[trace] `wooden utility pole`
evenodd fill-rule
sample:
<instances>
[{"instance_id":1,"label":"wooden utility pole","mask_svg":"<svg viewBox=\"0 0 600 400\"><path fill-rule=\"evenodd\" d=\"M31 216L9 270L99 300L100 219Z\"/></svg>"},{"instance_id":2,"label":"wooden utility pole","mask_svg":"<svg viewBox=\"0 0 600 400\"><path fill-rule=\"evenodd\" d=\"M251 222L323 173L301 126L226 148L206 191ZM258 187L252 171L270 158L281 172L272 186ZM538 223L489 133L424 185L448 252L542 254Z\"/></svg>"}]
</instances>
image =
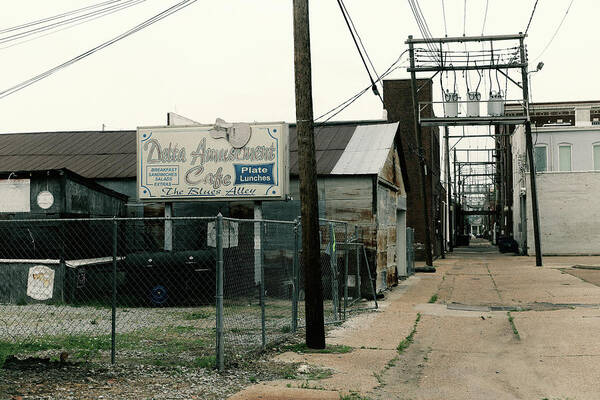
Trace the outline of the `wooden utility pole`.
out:
<instances>
[{"instance_id":1,"label":"wooden utility pole","mask_svg":"<svg viewBox=\"0 0 600 400\"><path fill-rule=\"evenodd\" d=\"M325 348L325 340L320 255L318 199L316 165L314 135L311 66L308 0L293 0L294 50L296 109L298 148L298 158L300 190L302 233L302 255L304 274L305 302L306 334L306 343L309 348L321 349Z\"/></svg>"}]
</instances>

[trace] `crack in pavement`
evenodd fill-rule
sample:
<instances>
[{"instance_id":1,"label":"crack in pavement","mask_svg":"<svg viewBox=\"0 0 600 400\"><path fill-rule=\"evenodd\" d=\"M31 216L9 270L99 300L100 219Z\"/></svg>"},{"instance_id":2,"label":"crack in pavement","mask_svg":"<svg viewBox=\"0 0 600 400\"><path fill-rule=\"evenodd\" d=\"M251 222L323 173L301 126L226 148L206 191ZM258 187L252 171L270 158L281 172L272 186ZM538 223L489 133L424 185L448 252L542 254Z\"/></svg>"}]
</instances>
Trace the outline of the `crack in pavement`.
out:
<instances>
[{"instance_id":1,"label":"crack in pavement","mask_svg":"<svg viewBox=\"0 0 600 400\"><path fill-rule=\"evenodd\" d=\"M495 290L497 294L500 301L502 302L503 300L501 296L500 292L497 286L493 276L489 268L489 264L486 263L485 266L488 272L490 278L493 284Z\"/></svg>"},{"instance_id":2,"label":"crack in pavement","mask_svg":"<svg viewBox=\"0 0 600 400\"><path fill-rule=\"evenodd\" d=\"M524 311L550 311L566 309L587 308L600 308L600 304L596 303L592 304L580 303L558 303L536 302L520 306L508 305L473 305L457 303L451 303L446 305L447 309L454 310L480 312L505 311L521 312Z\"/></svg>"}]
</instances>

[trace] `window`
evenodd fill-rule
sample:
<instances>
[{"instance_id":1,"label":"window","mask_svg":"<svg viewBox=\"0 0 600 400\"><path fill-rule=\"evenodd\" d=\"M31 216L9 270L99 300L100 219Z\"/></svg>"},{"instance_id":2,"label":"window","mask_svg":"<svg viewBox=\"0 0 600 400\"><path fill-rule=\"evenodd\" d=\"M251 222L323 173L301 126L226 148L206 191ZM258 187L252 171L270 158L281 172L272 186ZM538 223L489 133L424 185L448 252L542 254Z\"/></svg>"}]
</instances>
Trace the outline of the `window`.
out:
<instances>
[{"instance_id":1,"label":"window","mask_svg":"<svg viewBox=\"0 0 600 400\"><path fill-rule=\"evenodd\" d=\"M535 146L534 149L534 163L536 172L543 172L547 171L547 147L545 146Z\"/></svg>"},{"instance_id":2,"label":"window","mask_svg":"<svg viewBox=\"0 0 600 400\"><path fill-rule=\"evenodd\" d=\"M599 171L600 171L600 144L594 144L593 149L593 150L594 170Z\"/></svg>"},{"instance_id":3,"label":"window","mask_svg":"<svg viewBox=\"0 0 600 400\"><path fill-rule=\"evenodd\" d=\"M559 171L572 171L572 149L570 144L560 144L559 147Z\"/></svg>"}]
</instances>

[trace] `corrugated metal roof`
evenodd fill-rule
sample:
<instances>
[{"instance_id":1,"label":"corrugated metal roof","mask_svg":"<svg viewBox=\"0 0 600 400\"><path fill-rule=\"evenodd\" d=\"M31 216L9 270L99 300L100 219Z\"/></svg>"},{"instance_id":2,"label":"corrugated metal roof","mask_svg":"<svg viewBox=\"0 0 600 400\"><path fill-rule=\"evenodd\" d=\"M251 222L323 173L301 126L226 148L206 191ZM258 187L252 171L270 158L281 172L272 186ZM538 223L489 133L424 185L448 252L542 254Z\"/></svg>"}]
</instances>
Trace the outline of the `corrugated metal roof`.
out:
<instances>
[{"instance_id":1,"label":"corrugated metal roof","mask_svg":"<svg viewBox=\"0 0 600 400\"><path fill-rule=\"evenodd\" d=\"M135 131L76 131L69 132L22 133L16 134L0 134L0 171L13 171L55 169L66 168L87 178L130 178L136 176L136 158Z\"/></svg>"},{"instance_id":2,"label":"corrugated metal roof","mask_svg":"<svg viewBox=\"0 0 600 400\"><path fill-rule=\"evenodd\" d=\"M355 130L360 127L370 127L369 132L379 132L381 129L388 130L387 124L380 121L354 121L350 122L337 122L325 125L315 125L315 144L317 167L317 174L322 175L330 174L340 159L355 134ZM296 128L293 124L290 128L290 171L292 175L298 175L298 152ZM371 172L363 171L359 171L354 174L370 174ZM388 134L379 134L385 136ZM391 139L393 143L394 136Z\"/></svg>"},{"instance_id":3,"label":"corrugated metal roof","mask_svg":"<svg viewBox=\"0 0 600 400\"><path fill-rule=\"evenodd\" d=\"M0 134L0 171L16 171L66 168L82 176L93 179L108 178L132 178L136 176L136 131L88 131ZM345 169L347 174L372 174L375 167L366 161L372 161L373 154L363 155L360 161L351 161L349 157L361 157L358 150L344 156L348 146L357 143L351 148L364 151L366 146L373 150L386 147L393 142L396 124L388 124L377 121L353 121L351 122L337 122L315 127L315 141L317 165L317 174L324 175L332 173L341 157L347 158L346 165L355 164L353 171ZM291 124L289 141L290 153L290 171L292 175L298 175L298 161L296 127ZM362 139L354 139L356 130ZM376 163L381 161L380 157L375 159Z\"/></svg>"},{"instance_id":4,"label":"corrugated metal roof","mask_svg":"<svg viewBox=\"0 0 600 400\"><path fill-rule=\"evenodd\" d=\"M357 126L352 137L340 157L335 166L330 173L335 175L350 174L378 174L381 170L386 161L388 155L394 144L394 140L398 127L398 123L392 123L388 124L382 124L361 126Z\"/></svg>"}]
</instances>

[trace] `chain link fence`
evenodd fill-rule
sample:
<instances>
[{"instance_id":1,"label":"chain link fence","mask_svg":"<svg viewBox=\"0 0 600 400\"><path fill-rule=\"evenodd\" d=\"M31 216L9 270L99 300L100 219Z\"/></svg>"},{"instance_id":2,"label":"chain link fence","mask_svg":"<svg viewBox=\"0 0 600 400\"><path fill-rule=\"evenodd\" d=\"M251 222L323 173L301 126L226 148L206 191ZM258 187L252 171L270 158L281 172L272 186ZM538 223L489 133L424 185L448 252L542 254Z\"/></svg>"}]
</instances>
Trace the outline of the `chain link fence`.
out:
<instances>
[{"instance_id":1,"label":"chain link fence","mask_svg":"<svg viewBox=\"0 0 600 400\"><path fill-rule=\"evenodd\" d=\"M190 218L37 219L0 221L0 365L9 355L48 357L67 357L71 360L104 362L145 363L160 365L218 366L235 365L237 360L270 344L280 342L304 326L304 293L300 224L296 221L248 220L219 217ZM321 264L325 323L341 323L352 311L377 308L374 286L375 272L356 228L343 222L322 220L320 224Z\"/></svg>"}]
</instances>

